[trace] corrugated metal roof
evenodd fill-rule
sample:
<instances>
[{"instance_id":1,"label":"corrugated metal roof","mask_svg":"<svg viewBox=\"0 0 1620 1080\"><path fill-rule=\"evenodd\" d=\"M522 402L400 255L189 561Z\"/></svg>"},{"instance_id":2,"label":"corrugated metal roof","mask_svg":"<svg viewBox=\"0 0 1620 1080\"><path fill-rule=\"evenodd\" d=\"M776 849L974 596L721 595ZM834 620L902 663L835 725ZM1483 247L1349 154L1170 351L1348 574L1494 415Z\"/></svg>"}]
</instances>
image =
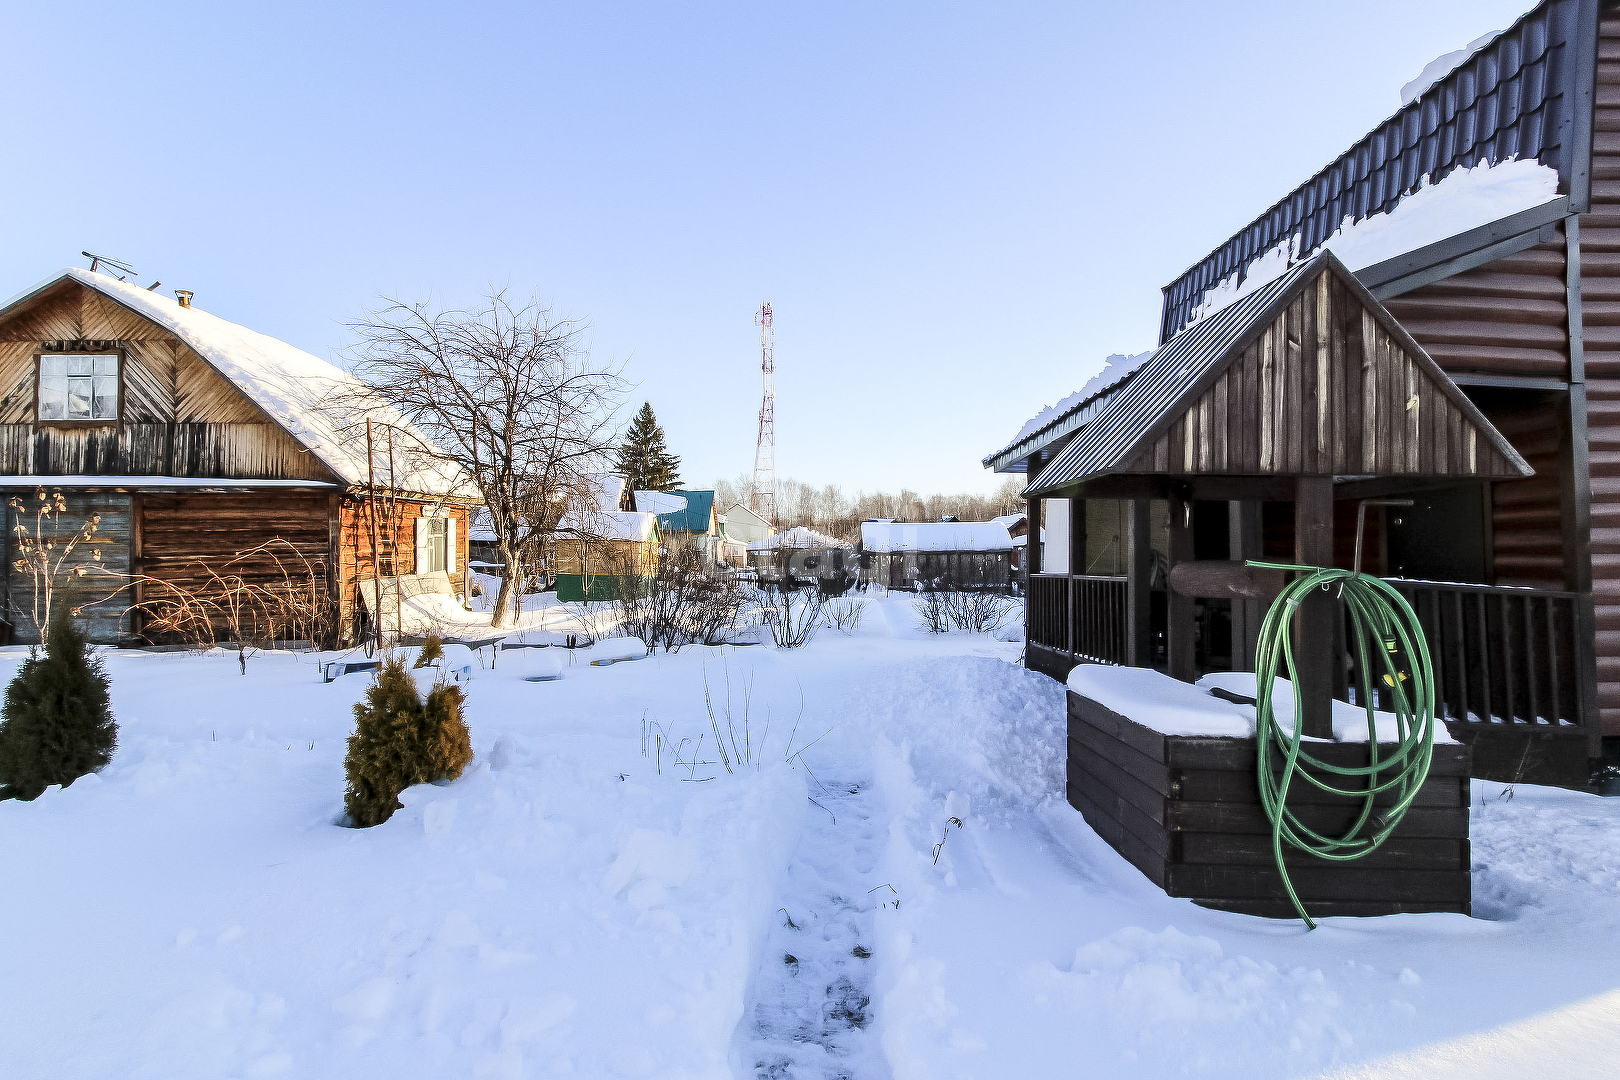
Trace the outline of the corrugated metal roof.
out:
<instances>
[{"instance_id":1,"label":"corrugated metal roof","mask_svg":"<svg viewBox=\"0 0 1620 1080\"><path fill-rule=\"evenodd\" d=\"M1270 322L1275 307L1303 280L1333 255L1326 253L1296 266L1272 282L1188 328L1166 344L1108 404L1029 485L1029 495L1041 494L1115 468L1135 449L1144 436L1196 386L1204 374L1230 354L1249 332Z\"/></svg>"},{"instance_id":2,"label":"corrugated metal roof","mask_svg":"<svg viewBox=\"0 0 1620 1080\"><path fill-rule=\"evenodd\" d=\"M1060 413L1045 425L1015 440L1003 449L985 457L981 463L996 472L1027 472L1029 457L1034 453L1052 446L1087 423L1104 409L1108 403L1142 368L1138 367L1125 372L1116 380L1105 385Z\"/></svg>"},{"instance_id":3,"label":"corrugated metal roof","mask_svg":"<svg viewBox=\"0 0 1620 1080\"><path fill-rule=\"evenodd\" d=\"M1457 167L1474 167L1482 160L1494 165L1514 158L1533 159L1559 171L1561 193L1574 194L1587 169L1591 125L1579 121L1578 60L1597 45L1581 36L1582 15L1591 20L1596 0L1546 0L1303 184L1165 288L1160 341L1167 341L1186 325L1206 292L1296 235L1300 252L1312 252L1349 218L1356 220L1391 210L1426 178L1435 183Z\"/></svg>"}]
</instances>

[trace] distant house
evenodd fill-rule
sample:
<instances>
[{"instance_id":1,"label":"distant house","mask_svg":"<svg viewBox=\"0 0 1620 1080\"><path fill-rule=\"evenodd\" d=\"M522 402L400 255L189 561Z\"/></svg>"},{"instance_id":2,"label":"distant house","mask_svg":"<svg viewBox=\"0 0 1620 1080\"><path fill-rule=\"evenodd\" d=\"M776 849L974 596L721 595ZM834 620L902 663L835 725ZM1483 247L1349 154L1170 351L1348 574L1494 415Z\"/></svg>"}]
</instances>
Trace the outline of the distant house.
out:
<instances>
[{"instance_id":1,"label":"distant house","mask_svg":"<svg viewBox=\"0 0 1620 1080\"><path fill-rule=\"evenodd\" d=\"M556 546L556 591L559 601L615 600L643 587L656 570L660 535L657 516L648 512L609 510L571 513L564 518Z\"/></svg>"},{"instance_id":2,"label":"distant house","mask_svg":"<svg viewBox=\"0 0 1620 1080\"><path fill-rule=\"evenodd\" d=\"M798 585L819 583L829 590L841 592L855 581L860 562L851 544L801 525L753 542L747 548L748 565L754 569L761 583Z\"/></svg>"},{"instance_id":3,"label":"distant house","mask_svg":"<svg viewBox=\"0 0 1620 1080\"><path fill-rule=\"evenodd\" d=\"M725 537L726 560L737 566L749 565L753 562L751 554L754 544L768 539L777 533L775 527L740 502L736 502L725 509L722 521Z\"/></svg>"},{"instance_id":4,"label":"distant house","mask_svg":"<svg viewBox=\"0 0 1620 1080\"><path fill-rule=\"evenodd\" d=\"M1027 514L1023 512L998 517L991 520L1007 527L1013 546L1011 552L1011 567L1015 579L1023 567L1027 545L1028 525ZM1044 543L1044 530L1041 531L1040 542Z\"/></svg>"},{"instance_id":5,"label":"distant house","mask_svg":"<svg viewBox=\"0 0 1620 1080\"><path fill-rule=\"evenodd\" d=\"M901 523L871 521L861 524L861 572L869 580L897 590L949 584L958 588L1011 588L1011 556L1014 542L1006 526L998 522L967 522Z\"/></svg>"},{"instance_id":6,"label":"distant house","mask_svg":"<svg viewBox=\"0 0 1620 1080\"><path fill-rule=\"evenodd\" d=\"M685 505L681 509L658 513L658 524L662 543L672 552L681 544L696 547L706 565L713 565L717 560L724 561L725 520L716 512L714 490L657 493L664 496L677 496L685 500Z\"/></svg>"},{"instance_id":7,"label":"distant house","mask_svg":"<svg viewBox=\"0 0 1620 1080\"><path fill-rule=\"evenodd\" d=\"M76 548L71 559L89 572L65 581L58 597L83 611L79 623L94 643L141 643L151 627L142 604L179 589L206 590L215 571L271 587L280 579L277 560L247 554L273 542L281 564L305 582L312 578L333 612L322 633L329 644L359 640L369 620L359 585L373 576L443 575L442 590L464 599L469 511L478 501L449 471L389 454L391 438L421 438L400 415L382 406L355 376L292 346L191 306L189 292L172 299L102 273L72 267L0 307L0 484L23 503L22 512L8 507L0 554L1 633L32 642L33 576L17 568L17 526L33 530L36 487L64 496L61 528L72 531L93 514L101 519L93 540ZM369 448L365 414L373 420Z\"/></svg>"}]
</instances>

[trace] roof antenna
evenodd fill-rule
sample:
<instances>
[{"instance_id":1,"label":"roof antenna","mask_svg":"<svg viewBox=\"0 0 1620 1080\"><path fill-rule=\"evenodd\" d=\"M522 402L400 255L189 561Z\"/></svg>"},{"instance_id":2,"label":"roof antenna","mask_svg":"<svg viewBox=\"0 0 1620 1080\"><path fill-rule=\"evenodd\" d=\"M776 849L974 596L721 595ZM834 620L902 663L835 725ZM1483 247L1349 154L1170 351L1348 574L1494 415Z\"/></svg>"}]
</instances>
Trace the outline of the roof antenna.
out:
<instances>
[{"instance_id":1,"label":"roof antenna","mask_svg":"<svg viewBox=\"0 0 1620 1080\"><path fill-rule=\"evenodd\" d=\"M132 267L125 263L103 255L99 255L83 250L80 255L91 259L90 271L97 272L103 263L120 274L114 275L109 271L110 276L117 276L119 280L124 280L130 276L136 276L136 271Z\"/></svg>"}]
</instances>

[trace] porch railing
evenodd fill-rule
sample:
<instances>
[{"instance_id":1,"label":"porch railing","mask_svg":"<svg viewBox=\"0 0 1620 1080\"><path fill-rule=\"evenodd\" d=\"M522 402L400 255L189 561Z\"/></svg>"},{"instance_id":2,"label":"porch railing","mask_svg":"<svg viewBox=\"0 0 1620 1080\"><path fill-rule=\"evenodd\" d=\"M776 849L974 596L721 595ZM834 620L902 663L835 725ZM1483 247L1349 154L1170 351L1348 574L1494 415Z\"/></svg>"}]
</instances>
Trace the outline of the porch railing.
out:
<instances>
[{"instance_id":1,"label":"porch railing","mask_svg":"<svg viewBox=\"0 0 1620 1080\"><path fill-rule=\"evenodd\" d=\"M1424 630L1435 673L1438 711L1448 720L1470 723L1548 724L1583 727L1592 721L1595 706L1584 674L1590 670L1593 635L1590 597L1579 593L1534 589L1388 579L1413 607Z\"/></svg>"},{"instance_id":2,"label":"porch railing","mask_svg":"<svg viewBox=\"0 0 1620 1080\"><path fill-rule=\"evenodd\" d=\"M1030 642L1067 655L1074 659L1124 664L1127 657L1127 597L1126 578L1122 576L1066 576L1037 574L1030 577L1027 601L1026 634Z\"/></svg>"}]
</instances>

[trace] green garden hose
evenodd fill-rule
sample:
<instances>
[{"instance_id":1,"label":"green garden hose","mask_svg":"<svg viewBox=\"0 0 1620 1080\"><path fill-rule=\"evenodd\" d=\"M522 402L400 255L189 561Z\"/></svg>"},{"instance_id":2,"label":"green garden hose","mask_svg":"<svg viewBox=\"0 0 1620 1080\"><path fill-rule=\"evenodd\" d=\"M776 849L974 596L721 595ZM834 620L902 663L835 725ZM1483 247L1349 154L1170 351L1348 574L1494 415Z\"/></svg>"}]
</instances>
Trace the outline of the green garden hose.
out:
<instances>
[{"instance_id":1,"label":"green garden hose","mask_svg":"<svg viewBox=\"0 0 1620 1080\"><path fill-rule=\"evenodd\" d=\"M1373 853L1393 833L1427 777L1432 758L1435 699L1434 675L1426 641L1416 614L1406 600L1384 580L1349 570L1249 561L1248 566L1297 573L1275 599L1260 627L1255 666L1257 685L1257 768L1261 801L1272 827L1273 854L1288 895L1301 919L1313 930L1316 926L1299 899L1284 861L1284 843L1326 860L1344 863ZM1295 722L1292 732L1285 731L1275 717L1272 696L1278 671L1294 672L1292 627L1299 603L1316 589L1334 590L1349 610L1360 677L1356 702L1365 708L1368 726L1368 764L1348 767L1323 761L1307 752L1302 741L1302 694L1298 679L1292 680ZM1340 836L1326 836L1306 826L1286 803L1291 784L1300 777L1323 792L1360 800L1362 806L1355 822ZM1380 734L1376 727L1372 653L1378 654L1381 670L1377 676L1394 704L1396 747L1390 757L1380 760ZM1271 761L1274 741L1284 755L1279 776ZM1410 673L1401 671L1399 657L1410 661ZM1386 793L1394 793L1381 807L1374 804Z\"/></svg>"}]
</instances>

